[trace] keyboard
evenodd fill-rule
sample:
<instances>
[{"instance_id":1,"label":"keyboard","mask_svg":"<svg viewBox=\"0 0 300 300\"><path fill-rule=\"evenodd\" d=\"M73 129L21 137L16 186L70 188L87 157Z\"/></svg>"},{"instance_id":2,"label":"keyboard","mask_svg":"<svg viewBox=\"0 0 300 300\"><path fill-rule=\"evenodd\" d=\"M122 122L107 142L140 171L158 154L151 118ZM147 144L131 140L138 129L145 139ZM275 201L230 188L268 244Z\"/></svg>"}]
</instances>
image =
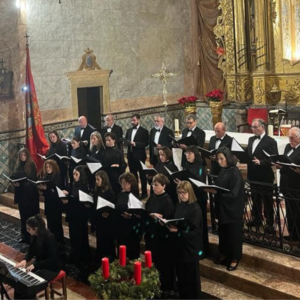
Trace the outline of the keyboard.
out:
<instances>
[{"instance_id":1,"label":"keyboard","mask_svg":"<svg viewBox=\"0 0 300 300\"><path fill-rule=\"evenodd\" d=\"M6 275L1 277L0 281L8 284L16 289L20 288L23 292L25 291L31 294L35 293L44 289L48 284L46 280L32 272L28 272L23 268L14 268L16 262L13 261L0 254L0 262L5 265L8 271Z\"/></svg>"}]
</instances>

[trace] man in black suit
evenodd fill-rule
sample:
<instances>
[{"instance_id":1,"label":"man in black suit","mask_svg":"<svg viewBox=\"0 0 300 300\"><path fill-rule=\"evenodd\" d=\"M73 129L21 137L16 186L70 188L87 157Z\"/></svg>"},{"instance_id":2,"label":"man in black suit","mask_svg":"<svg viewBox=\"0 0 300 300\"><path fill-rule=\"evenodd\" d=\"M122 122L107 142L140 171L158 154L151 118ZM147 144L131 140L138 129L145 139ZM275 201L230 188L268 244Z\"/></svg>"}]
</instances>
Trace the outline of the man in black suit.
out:
<instances>
[{"instance_id":1,"label":"man in black suit","mask_svg":"<svg viewBox=\"0 0 300 300\"><path fill-rule=\"evenodd\" d=\"M196 146L203 148L205 141L205 132L197 126L196 121L196 116L192 114L190 114L186 116L186 126L187 126L182 132L182 138L184 138L192 136L195 138L196 142ZM187 146L188 145L183 144L179 144L179 147L184 151L186 150ZM184 154L182 157L182 165L184 165L186 161L186 158Z\"/></svg>"},{"instance_id":2,"label":"man in black suit","mask_svg":"<svg viewBox=\"0 0 300 300\"><path fill-rule=\"evenodd\" d=\"M92 132L96 131L96 129L88 123L87 118L84 116L80 116L78 119L79 127L78 125L75 129L75 133L74 135L80 139L83 145L84 151L85 149L86 155L89 151L90 145L90 136Z\"/></svg>"},{"instance_id":3,"label":"man in black suit","mask_svg":"<svg viewBox=\"0 0 300 300\"><path fill-rule=\"evenodd\" d=\"M300 168L283 167L280 165L276 164L276 167L280 169L280 189L281 193L285 196L286 212L287 223L288 225L289 236L284 238L287 240L292 241L300 241L300 202L299 198L300 192ZM288 157L293 164L300 165L300 128L294 127L289 130L289 144L287 144L284 151L284 155Z\"/></svg>"},{"instance_id":4,"label":"man in black suit","mask_svg":"<svg viewBox=\"0 0 300 300\"><path fill-rule=\"evenodd\" d=\"M122 127L121 127L114 123L114 119L113 115L109 114L107 116L106 114L105 121L106 125L101 131L101 133L103 141L105 141L105 137L104 137L106 133L111 132L115 133L116 137L117 137L116 142L120 150L122 145L123 132Z\"/></svg>"},{"instance_id":5,"label":"man in black suit","mask_svg":"<svg viewBox=\"0 0 300 300\"><path fill-rule=\"evenodd\" d=\"M172 147L172 140L170 136L174 137L174 132L170 129L168 127L164 126L164 118L161 114L156 114L154 120L155 124L154 128L151 129L150 134L150 163L154 166L157 164L158 160L158 153L159 149L163 146L165 146L171 149Z\"/></svg>"},{"instance_id":6,"label":"man in black suit","mask_svg":"<svg viewBox=\"0 0 300 300\"><path fill-rule=\"evenodd\" d=\"M196 147L197 146L203 147L205 142L205 132L196 125L196 116L192 114L189 114L186 118L186 122L187 128L185 128L182 132L182 138L188 137L192 135L195 139L197 143ZM178 145L184 150L185 150L187 146L182 144Z\"/></svg>"},{"instance_id":7,"label":"man in black suit","mask_svg":"<svg viewBox=\"0 0 300 300\"><path fill-rule=\"evenodd\" d=\"M138 172L141 181L142 193L140 198L143 199L147 197L147 180L144 172L142 172L142 167L140 161L145 163L146 157L146 152L145 148L149 145L149 134L147 130L140 125L140 114L134 114L131 119L132 128L127 130L125 138L130 141L130 145L128 145L128 151L127 155L130 172L134 174L138 181Z\"/></svg>"},{"instance_id":8,"label":"man in black suit","mask_svg":"<svg viewBox=\"0 0 300 300\"><path fill-rule=\"evenodd\" d=\"M222 147L226 147L231 150L232 141L232 137L228 135L227 135L224 123L220 122L217 122L214 128L215 134L215 136L212 136L209 143L209 150L211 150L218 149ZM215 155L210 157L211 161L211 174L214 175L218 175L221 169L220 165L216 162L216 159Z\"/></svg>"},{"instance_id":9,"label":"man in black suit","mask_svg":"<svg viewBox=\"0 0 300 300\"><path fill-rule=\"evenodd\" d=\"M264 154L263 150L272 155L278 155L278 150L276 141L272 138L266 135L265 129L267 124L261 119L254 119L252 123L252 129L254 136L249 138L247 149L248 156L252 158L252 162L247 164L248 169L247 174L248 180L270 184L274 184L274 171L273 171L270 159ZM253 204L252 211L252 221L247 224L250 227L256 226L257 227L261 225L263 220L262 213L262 202L264 205L264 215L266 219L266 227L265 229L266 233L271 234L275 232L273 226L274 221L273 204L273 193L272 195L273 187L271 186L266 186L251 184L252 200Z\"/></svg>"}]
</instances>

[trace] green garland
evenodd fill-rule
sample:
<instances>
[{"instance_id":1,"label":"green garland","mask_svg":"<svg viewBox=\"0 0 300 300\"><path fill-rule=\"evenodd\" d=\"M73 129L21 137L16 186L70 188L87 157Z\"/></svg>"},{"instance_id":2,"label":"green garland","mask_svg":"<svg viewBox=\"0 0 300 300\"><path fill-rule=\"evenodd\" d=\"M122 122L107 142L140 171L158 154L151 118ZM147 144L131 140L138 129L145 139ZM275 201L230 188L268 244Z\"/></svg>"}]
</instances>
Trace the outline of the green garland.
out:
<instances>
[{"instance_id":1,"label":"green garland","mask_svg":"<svg viewBox=\"0 0 300 300\"><path fill-rule=\"evenodd\" d=\"M102 268L101 268L93 274L89 276L89 280L92 289L100 299L149 299L158 298L161 293L160 288L159 273L153 264L151 268L146 268L143 262L139 259L134 261L128 261L125 267L120 266L118 259L110 264L110 274L108 280L104 280L102 273ZM139 260L142 264L142 281L140 285L135 285L134 278L134 262Z\"/></svg>"}]
</instances>

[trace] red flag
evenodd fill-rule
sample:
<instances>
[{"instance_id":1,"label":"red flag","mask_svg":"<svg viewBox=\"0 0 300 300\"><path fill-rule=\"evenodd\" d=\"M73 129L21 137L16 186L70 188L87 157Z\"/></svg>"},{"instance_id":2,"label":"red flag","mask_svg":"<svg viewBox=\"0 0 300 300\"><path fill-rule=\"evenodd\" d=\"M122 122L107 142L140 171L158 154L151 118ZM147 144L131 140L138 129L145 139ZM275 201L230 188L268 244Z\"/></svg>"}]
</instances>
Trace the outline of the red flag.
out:
<instances>
[{"instance_id":1,"label":"red flag","mask_svg":"<svg viewBox=\"0 0 300 300\"><path fill-rule=\"evenodd\" d=\"M38 171L42 168L43 162L41 158L37 154L45 155L49 147L44 131L42 124L41 116L36 95L35 87L31 71L31 68L29 52L29 48L27 46L26 53L26 89L25 93L26 107L26 145L30 152L32 157L35 162L37 166Z\"/></svg>"}]
</instances>

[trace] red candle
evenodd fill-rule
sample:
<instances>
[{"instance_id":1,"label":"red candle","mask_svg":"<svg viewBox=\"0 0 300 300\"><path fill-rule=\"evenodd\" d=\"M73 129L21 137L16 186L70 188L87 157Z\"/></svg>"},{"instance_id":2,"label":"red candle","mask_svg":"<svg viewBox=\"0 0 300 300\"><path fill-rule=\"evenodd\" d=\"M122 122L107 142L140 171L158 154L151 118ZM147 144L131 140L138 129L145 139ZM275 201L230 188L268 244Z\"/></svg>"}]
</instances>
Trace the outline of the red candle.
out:
<instances>
[{"instance_id":1,"label":"red candle","mask_svg":"<svg viewBox=\"0 0 300 300\"><path fill-rule=\"evenodd\" d=\"M138 261L134 263L134 279L136 283L136 285L140 285L142 280L142 273L141 266L141 262Z\"/></svg>"},{"instance_id":2,"label":"red candle","mask_svg":"<svg viewBox=\"0 0 300 300\"><path fill-rule=\"evenodd\" d=\"M126 246L122 245L119 248L119 262L121 266L125 266L126 264Z\"/></svg>"},{"instance_id":3,"label":"red candle","mask_svg":"<svg viewBox=\"0 0 300 300\"><path fill-rule=\"evenodd\" d=\"M109 259L107 258L103 258L102 261L102 267L103 277L105 280L108 279L109 275Z\"/></svg>"},{"instance_id":4,"label":"red candle","mask_svg":"<svg viewBox=\"0 0 300 300\"><path fill-rule=\"evenodd\" d=\"M151 268L152 266L152 256L151 251L146 251L144 252L145 258L145 265L147 268Z\"/></svg>"}]
</instances>

